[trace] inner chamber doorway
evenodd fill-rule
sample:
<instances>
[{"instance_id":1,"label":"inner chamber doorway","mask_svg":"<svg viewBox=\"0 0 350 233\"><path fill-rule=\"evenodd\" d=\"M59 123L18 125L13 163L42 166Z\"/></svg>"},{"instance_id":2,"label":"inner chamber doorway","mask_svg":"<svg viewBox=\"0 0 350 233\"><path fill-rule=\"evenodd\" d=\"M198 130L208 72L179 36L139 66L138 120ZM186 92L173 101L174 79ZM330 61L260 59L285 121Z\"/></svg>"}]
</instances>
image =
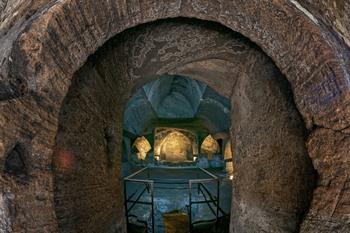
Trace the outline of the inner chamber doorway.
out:
<instances>
[{"instance_id":1,"label":"inner chamber doorway","mask_svg":"<svg viewBox=\"0 0 350 233\"><path fill-rule=\"evenodd\" d=\"M61 151L55 156L55 194L56 212L61 232L123 232L125 228L125 217L120 211L123 207L122 188L120 184L123 110L128 100L139 87L163 75L182 75L201 81L230 100L232 108L230 114L232 125L230 133L234 150L235 176L233 183L233 192L230 232L296 232L310 201L314 180L313 168L305 148L305 131L304 124L293 102L293 97L289 84L270 59L255 45L242 36L214 23L183 19L173 19L142 25L126 31L108 42L94 54L76 74L60 113L60 124L55 146ZM78 169L71 169L73 163Z\"/></svg>"},{"instance_id":2,"label":"inner chamber doorway","mask_svg":"<svg viewBox=\"0 0 350 233\"><path fill-rule=\"evenodd\" d=\"M142 229L157 233L170 232L201 232L228 232L229 228L233 169L232 164L232 152L230 159L223 153L232 150L224 147L230 140L230 101L217 93L207 85L200 81L187 77L175 75L166 75L141 87L129 100L124 111L123 138L124 144L130 147L124 147L122 161L122 175L124 179L124 196L127 224L129 232L136 232ZM138 156L145 148L145 144L152 145L145 156ZM218 141L223 141L220 148Z\"/></svg>"}]
</instances>

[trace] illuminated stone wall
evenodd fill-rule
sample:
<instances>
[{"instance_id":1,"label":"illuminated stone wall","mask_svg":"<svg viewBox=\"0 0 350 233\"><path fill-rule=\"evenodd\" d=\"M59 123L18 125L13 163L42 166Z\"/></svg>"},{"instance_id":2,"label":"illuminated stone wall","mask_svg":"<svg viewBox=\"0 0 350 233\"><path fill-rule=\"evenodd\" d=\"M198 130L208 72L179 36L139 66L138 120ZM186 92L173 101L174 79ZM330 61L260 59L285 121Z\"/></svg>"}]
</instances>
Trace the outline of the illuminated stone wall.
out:
<instances>
[{"instance_id":1,"label":"illuminated stone wall","mask_svg":"<svg viewBox=\"0 0 350 233\"><path fill-rule=\"evenodd\" d=\"M233 174L234 170L233 155L232 147L231 142L229 139L224 146L224 159L227 160L225 164L225 169L229 174Z\"/></svg>"},{"instance_id":2,"label":"illuminated stone wall","mask_svg":"<svg viewBox=\"0 0 350 233\"><path fill-rule=\"evenodd\" d=\"M169 134L162 140L160 147L160 153L161 159L163 159L167 161L171 161L175 162L180 161L185 161L192 157L192 143L190 139L185 135L180 132L173 132Z\"/></svg>"},{"instance_id":3,"label":"illuminated stone wall","mask_svg":"<svg viewBox=\"0 0 350 233\"><path fill-rule=\"evenodd\" d=\"M147 154L152 148L150 144L147 139L143 136L136 139L133 145L134 146L136 147L138 151L137 156L138 154L138 159L143 160L145 159Z\"/></svg>"},{"instance_id":4,"label":"illuminated stone wall","mask_svg":"<svg viewBox=\"0 0 350 233\"><path fill-rule=\"evenodd\" d=\"M157 128L155 132L155 146L154 144L155 151L155 155L159 155L161 160L173 161L179 161L192 160L193 155L198 155L198 149L197 138L194 132L182 129L166 128Z\"/></svg>"},{"instance_id":5,"label":"illuminated stone wall","mask_svg":"<svg viewBox=\"0 0 350 233\"><path fill-rule=\"evenodd\" d=\"M230 139L229 142L228 140L224 146L224 157L225 161L227 159L232 159L233 154L232 151L232 147Z\"/></svg>"},{"instance_id":6,"label":"illuminated stone wall","mask_svg":"<svg viewBox=\"0 0 350 233\"><path fill-rule=\"evenodd\" d=\"M208 135L202 143L201 148L201 154L206 154L210 160L212 157L212 155L220 152L220 148L218 142L210 135Z\"/></svg>"}]
</instances>

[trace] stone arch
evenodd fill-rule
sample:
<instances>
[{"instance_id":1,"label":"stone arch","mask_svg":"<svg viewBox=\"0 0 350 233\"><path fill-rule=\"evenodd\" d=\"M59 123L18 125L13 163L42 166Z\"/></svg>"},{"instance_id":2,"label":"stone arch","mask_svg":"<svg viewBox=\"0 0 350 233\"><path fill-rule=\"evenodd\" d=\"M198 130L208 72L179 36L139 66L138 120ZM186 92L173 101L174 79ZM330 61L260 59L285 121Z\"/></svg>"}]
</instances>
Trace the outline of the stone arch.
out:
<instances>
[{"instance_id":1,"label":"stone arch","mask_svg":"<svg viewBox=\"0 0 350 233\"><path fill-rule=\"evenodd\" d=\"M173 0L159 1L141 1L137 3L122 1L101 2L92 1L82 2L77 0L71 1L66 0L53 5L41 15L34 19L19 36L12 51L14 62L10 63L10 69L23 91L23 83L27 84L29 88L45 98L49 94L55 92L56 100L63 100L69 86L71 77L85 62L88 56L92 54L110 38L130 27L159 19L178 17L190 17L218 22L235 31L239 32L259 45L274 61L291 83L294 93L296 103L309 128L314 124L337 129L347 128L349 117L344 96L348 96L350 79L347 69L349 65L349 60L345 52L342 52L339 43L323 29L317 19L299 5L293 1L282 0L273 2L211 1L204 0L190 1ZM54 79L58 79L55 83L50 83ZM334 116L334 109L338 110Z\"/></svg>"},{"instance_id":2,"label":"stone arch","mask_svg":"<svg viewBox=\"0 0 350 233\"><path fill-rule=\"evenodd\" d=\"M57 136L56 149L71 147L73 151L76 143L96 151L76 151L76 156L80 158L78 167L70 177L76 177L70 180L58 169L55 175L55 200L60 229L67 231L78 229L84 232L84 226L95 232L109 225L104 222L91 225L83 223L96 216L84 210L85 206L96 201L96 209L106 209L100 201L112 197L108 192L86 199L91 193L87 187L97 182L103 177L110 181L115 190L119 190L120 186L112 176L107 176L108 171L97 169L104 164L103 156L94 157L100 147L98 140L94 140L95 145L88 142L89 134L82 135L82 144L70 139L76 130L85 130L85 125L94 125L90 135L96 135L112 121L117 123L115 135L120 135L122 119L121 109L136 89L164 74L179 74L201 80L222 95L230 98L236 111L230 113L235 122L244 122L243 126L251 129L244 132L239 125L232 128L239 145L235 150L240 150L238 154L237 172L242 182L237 182L233 216L231 222L238 232L258 232L271 229L275 232L293 232L297 228L309 202L313 182L313 171L304 143L304 128L299 115L293 103L289 85L269 58L257 47L242 36L216 24L192 20L190 24L187 19L175 19L155 22L128 30L106 44L76 73L60 114L60 126ZM95 106L117 106L108 110L102 107L98 107L99 115L91 108L91 117L88 113L81 116L81 112L88 108L87 103ZM117 206L122 204L116 191L113 196ZM258 220L249 218L256 210L260 211ZM112 174L117 174L118 162L112 168ZM254 131L259 140L255 141L250 133ZM88 190L86 195L79 195L79 190ZM259 174L265 177L263 182L258 180ZM69 222L73 215L77 218L75 222ZM265 136L267 132L271 133L271 140ZM246 117L251 122L251 126L247 125L248 120L241 120ZM270 191L277 193L273 196L267 195ZM283 184L288 182L294 183L288 187ZM257 96L253 94L252 88L257 90ZM108 213L104 220L112 219ZM84 179L91 175L95 180ZM258 162L254 162L254 157L260 157ZM253 172L243 172L246 167ZM288 144L291 140L294 144L293 148ZM117 99L112 93L120 94ZM258 151L261 141L264 145ZM90 121L95 118L96 124ZM258 125L264 121L263 127ZM257 110L258 116L252 111ZM259 119L252 121L254 116ZM254 192L256 187L260 192ZM66 195L71 195L68 201ZM74 214L71 209L77 210Z\"/></svg>"}]
</instances>

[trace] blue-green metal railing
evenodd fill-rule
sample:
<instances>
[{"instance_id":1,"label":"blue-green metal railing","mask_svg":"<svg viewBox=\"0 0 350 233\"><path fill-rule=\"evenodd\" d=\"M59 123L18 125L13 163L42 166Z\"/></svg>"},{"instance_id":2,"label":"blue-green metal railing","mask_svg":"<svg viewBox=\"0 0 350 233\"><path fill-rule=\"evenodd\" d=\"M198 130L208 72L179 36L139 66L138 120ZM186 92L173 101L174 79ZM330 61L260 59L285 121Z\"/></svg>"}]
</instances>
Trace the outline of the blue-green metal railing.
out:
<instances>
[{"instance_id":1,"label":"blue-green metal railing","mask_svg":"<svg viewBox=\"0 0 350 233\"><path fill-rule=\"evenodd\" d=\"M156 232L155 231L154 200L154 189L187 189L189 196L188 206L189 218L189 224L190 232L192 232L194 225L199 223L206 222L215 221L217 227L220 212L224 214L222 210L219 205L220 184L220 180L216 176L204 169L200 168L199 169L210 177L206 179L152 179L150 176L150 168L144 168L136 172L125 178L124 179L125 215L126 213L127 226L129 229L129 217L134 216L130 214L130 212L136 204L146 205L151 206L151 211L152 233ZM211 211L216 218L212 220L198 221L193 221L192 205L207 204ZM139 188L128 197L127 186L128 183L135 183L144 184L145 186L142 190L139 195L135 195L141 190ZM192 190L197 186L198 194L202 194L205 200L193 200ZM216 194L211 193L209 189L204 185L207 183L216 183ZM186 187L169 187L155 186L155 184L164 184L169 185L180 184L188 186ZM136 179L135 177L143 172L147 172L147 179ZM150 193L150 201L142 201L140 200L145 193ZM213 204L214 208L210 205Z\"/></svg>"}]
</instances>

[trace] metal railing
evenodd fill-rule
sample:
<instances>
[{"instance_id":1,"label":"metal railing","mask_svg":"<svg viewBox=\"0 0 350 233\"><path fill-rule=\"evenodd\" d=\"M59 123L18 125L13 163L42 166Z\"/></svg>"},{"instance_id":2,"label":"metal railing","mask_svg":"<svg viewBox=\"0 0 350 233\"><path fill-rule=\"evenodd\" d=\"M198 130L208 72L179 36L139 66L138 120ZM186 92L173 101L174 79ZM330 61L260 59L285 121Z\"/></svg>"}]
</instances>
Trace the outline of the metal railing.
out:
<instances>
[{"instance_id":1,"label":"metal railing","mask_svg":"<svg viewBox=\"0 0 350 233\"><path fill-rule=\"evenodd\" d=\"M216 223L216 228L218 223L220 207L219 206L220 180L214 175L206 170L202 168L198 168L202 171L211 177L210 179L193 179L189 180L189 214L190 232L192 232L194 225L197 224L204 222L208 222L212 220L201 221L197 221L193 222L192 219L192 205L203 204L207 204L209 208L212 212L215 217ZM198 192L202 194L204 198L204 200L198 201L193 201L192 198L192 189L195 184L197 184L197 188ZM210 191L206 188L204 184L207 183L211 183L213 182L217 183L216 184L216 196L213 196ZM202 186L206 192L210 196L210 200L207 199L206 196L201 188ZM211 203L213 203L216 208L216 210L212 209Z\"/></svg>"},{"instance_id":2,"label":"metal railing","mask_svg":"<svg viewBox=\"0 0 350 233\"><path fill-rule=\"evenodd\" d=\"M136 216L130 213L136 204L151 206L151 229L152 233L156 232L155 231L154 200L154 189L181 189L188 190L189 198L188 204L189 228L191 233L193 230L193 225L205 222L215 221L217 226L220 212L224 213L219 206L220 180L216 176L204 169L200 168L198 169L203 172L211 178L201 179L155 179L150 177L151 169L146 167L124 178L124 194L125 202L124 200L126 218L128 231L129 233L129 217L134 217ZM192 205L206 204L216 218L212 220L198 221L193 221L193 216ZM141 188L136 189L133 193L128 196L128 183L134 183L143 184ZM205 198L202 200L194 200L192 193L195 187L197 187L198 193L202 195ZM216 187L216 193L214 194L204 185L208 183L215 183ZM134 178L139 174L147 172L147 179ZM147 192L151 196L149 201L140 200ZM185 185L185 187L179 187L161 186L162 184L171 185L178 184ZM154 186L159 183L161 185ZM210 205L213 204L214 208Z\"/></svg>"}]
</instances>

